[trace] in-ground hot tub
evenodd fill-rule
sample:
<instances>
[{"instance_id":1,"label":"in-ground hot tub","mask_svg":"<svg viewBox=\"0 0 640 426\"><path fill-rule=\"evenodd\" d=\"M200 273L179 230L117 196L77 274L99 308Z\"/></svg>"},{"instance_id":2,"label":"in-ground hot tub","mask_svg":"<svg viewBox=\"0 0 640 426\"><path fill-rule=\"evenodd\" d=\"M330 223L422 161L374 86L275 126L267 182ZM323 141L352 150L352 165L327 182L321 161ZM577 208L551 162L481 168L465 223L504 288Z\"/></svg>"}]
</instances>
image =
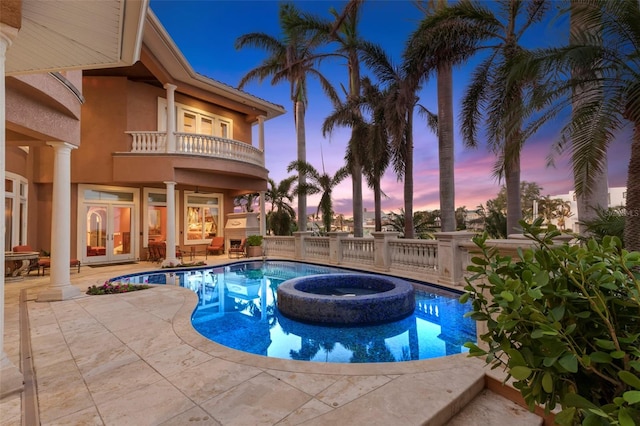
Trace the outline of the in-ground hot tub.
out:
<instances>
[{"instance_id":1,"label":"in-ground hot tub","mask_svg":"<svg viewBox=\"0 0 640 426\"><path fill-rule=\"evenodd\" d=\"M315 323L343 325L366 324L377 324L399 320L413 313L415 306L414 287L409 283L402 280L364 274L330 274L328 275L312 275L289 280L281 284L277 290L277 307L282 314L295 320Z\"/></svg>"}]
</instances>

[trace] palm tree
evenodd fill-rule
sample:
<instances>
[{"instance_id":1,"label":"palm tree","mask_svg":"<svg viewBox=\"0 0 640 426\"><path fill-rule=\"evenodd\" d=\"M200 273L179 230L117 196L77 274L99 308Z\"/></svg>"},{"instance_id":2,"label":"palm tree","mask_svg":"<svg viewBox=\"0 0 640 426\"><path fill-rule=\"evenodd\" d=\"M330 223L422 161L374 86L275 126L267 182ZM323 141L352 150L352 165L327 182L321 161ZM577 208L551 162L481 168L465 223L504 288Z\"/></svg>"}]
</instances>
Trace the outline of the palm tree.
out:
<instances>
[{"instance_id":1,"label":"palm tree","mask_svg":"<svg viewBox=\"0 0 640 426\"><path fill-rule=\"evenodd\" d=\"M290 163L287 169L288 172L295 170L305 175L308 179L303 183L299 183L294 192L299 195L306 195L321 194L321 198L316 211L321 213L325 232L330 232L333 216L333 205L331 196L334 188L348 176L349 172L346 167L342 167L332 176L323 171L322 174L309 163L300 161L295 161Z\"/></svg>"},{"instance_id":2,"label":"palm tree","mask_svg":"<svg viewBox=\"0 0 640 426\"><path fill-rule=\"evenodd\" d=\"M436 131L438 138L439 168L439 190L441 217L441 231L446 232L455 231L457 227L455 204L454 141L453 106L453 93L452 62L445 60L441 60L436 64L437 82L437 95L438 113L435 119ZM411 61L427 60L432 59L423 57L430 46L421 45L425 39L422 32L418 30L412 34L409 44L411 48L407 51ZM447 0L430 0L422 4L416 1L416 6L427 16L431 15L435 9L441 11L447 8ZM432 70L427 66L425 78Z\"/></svg>"},{"instance_id":3,"label":"palm tree","mask_svg":"<svg viewBox=\"0 0 640 426\"><path fill-rule=\"evenodd\" d=\"M293 103L296 132L298 161L306 161L305 113L308 100L307 95L307 76L311 75L319 80L323 89L333 102L338 98L335 90L327 79L320 73L316 67L320 61L330 55L316 52L323 40L321 37L310 36L297 25L300 19L300 13L292 3L284 3L280 6L279 17L283 35L282 40L264 33L250 33L239 37L235 44L237 50L246 47L254 47L261 48L267 51L269 55L260 65L247 73L240 81L239 89L252 80L262 81L270 76L272 86L286 80L289 84L291 99ZM302 231L306 230L306 197L302 195L298 197L299 229ZM298 178L299 184L304 185L305 175L299 174Z\"/></svg>"},{"instance_id":4,"label":"palm tree","mask_svg":"<svg viewBox=\"0 0 640 426\"><path fill-rule=\"evenodd\" d=\"M414 238L415 233L413 221L413 121L414 111L418 101L417 93L420 88L420 82L422 74L422 64L410 61L403 61L402 66L396 67L380 47L371 43L363 42L361 46L363 62L369 67L380 82L384 85L385 99L384 119L391 143L391 158L396 175L404 182L403 194L404 198L405 225L404 232L405 238Z\"/></svg>"},{"instance_id":5,"label":"palm tree","mask_svg":"<svg viewBox=\"0 0 640 426\"><path fill-rule=\"evenodd\" d=\"M335 42L338 46L336 54L347 59L348 81L347 104L354 105L351 101L360 97L360 72L359 49L360 37L358 33L358 26L360 15L360 7L365 0L349 0L340 13L331 7L330 12L334 19L332 22L307 14L303 16L300 26L306 30L310 31L317 37L323 37L328 43ZM352 197L354 228L354 237L363 237L363 213L362 180L366 141L357 129L353 127L346 154L347 163L352 179ZM358 110L354 109L353 114L359 114Z\"/></svg>"},{"instance_id":6,"label":"palm tree","mask_svg":"<svg viewBox=\"0 0 640 426\"><path fill-rule=\"evenodd\" d=\"M601 162L602 166L594 177L588 191L581 191L576 193L577 211L581 221L577 223L577 227L576 232L584 233L588 227L581 225L584 221L589 222L597 218L597 211L601 209L606 209L609 203L608 186L607 160L605 155ZM582 1L571 0L570 13L570 30L569 43L578 45L582 44L581 37L586 34L591 37L599 35L601 29L590 26L587 22L583 24L582 19L583 14L580 10L581 6L593 7L594 3L585 5ZM580 95L582 89L577 87L573 89L572 98L573 103L579 102L583 99ZM594 68L590 67L586 69L580 69L574 68L574 73L585 73L590 72ZM578 105L574 105L571 110L579 110ZM579 176L575 176L573 181L581 181ZM575 173L581 173L576 170Z\"/></svg>"},{"instance_id":7,"label":"palm tree","mask_svg":"<svg viewBox=\"0 0 640 426\"><path fill-rule=\"evenodd\" d=\"M524 49L520 43L527 31L535 24L542 20L550 6L550 1L523 2L519 0L502 0L492 3L496 7L488 7L483 3L470 0L463 0L453 6L440 10L432 16L424 19L419 30L423 36L423 46L428 46L428 55L423 56L428 60L430 55L438 63L443 60L448 63L459 63L467 59L471 53L487 50L488 54L473 72L471 82L464 96L461 116L463 137L467 146L474 147L478 145L479 124L484 121L488 146L498 157L494 167L494 174L499 178L504 178L507 190L507 233L517 232L518 222L521 218L520 193L520 153L526 138L523 129L525 107L523 101L525 91L535 86L536 81L510 77L517 57Z\"/></svg>"},{"instance_id":8,"label":"palm tree","mask_svg":"<svg viewBox=\"0 0 640 426\"><path fill-rule=\"evenodd\" d=\"M524 74L534 73L551 76L534 96L538 106L553 105L545 113L544 117L552 116L568 106L573 107L571 120L563 129L563 138L558 148L569 146L565 142L571 141L570 145L576 193L588 193L605 165L607 148L616 137L624 137L620 130L629 124L632 130L629 142L631 149L627 179L627 193L625 229L625 245L628 250L640 250L640 57L637 52L640 41L640 6L637 0L573 0L572 19L578 19L583 30L581 37L574 37L568 46L542 50L528 58L522 58L522 65L518 70ZM577 70L590 72L573 72Z\"/></svg>"},{"instance_id":9,"label":"palm tree","mask_svg":"<svg viewBox=\"0 0 640 426\"><path fill-rule=\"evenodd\" d=\"M243 212L253 212L256 201L260 201L259 200L260 193L251 193L247 194L241 195L234 198L234 205L240 207Z\"/></svg>"},{"instance_id":10,"label":"palm tree","mask_svg":"<svg viewBox=\"0 0 640 426\"><path fill-rule=\"evenodd\" d=\"M382 212L381 201L382 197L381 180L390 162L391 152L384 114L386 95L375 86L367 76L362 81L362 95L358 98L337 106L333 113L326 118L323 124L323 134L332 131L335 126L342 125L352 127L354 136L361 140L367 141L362 157L364 166L363 171L368 183L374 194L375 231L382 231ZM361 110L369 117L369 121L362 115ZM354 152L350 150L348 156Z\"/></svg>"},{"instance_id":11,"label":"palm tree","mask_svg":"<svg viewBox=\"0 0 640 426\"><path fill-rule=\"evenodd\" d=\"M268 220L269 225L276 235L289 235L289 223L295 219L296 215L295 211L290 204L293 200L293 192L292 187L298 176L291 176L284 179L277 184L272 179L268 178L269 188L265 195L265 200L271 203L271 207Z\"/></svg>"}]
</instances>

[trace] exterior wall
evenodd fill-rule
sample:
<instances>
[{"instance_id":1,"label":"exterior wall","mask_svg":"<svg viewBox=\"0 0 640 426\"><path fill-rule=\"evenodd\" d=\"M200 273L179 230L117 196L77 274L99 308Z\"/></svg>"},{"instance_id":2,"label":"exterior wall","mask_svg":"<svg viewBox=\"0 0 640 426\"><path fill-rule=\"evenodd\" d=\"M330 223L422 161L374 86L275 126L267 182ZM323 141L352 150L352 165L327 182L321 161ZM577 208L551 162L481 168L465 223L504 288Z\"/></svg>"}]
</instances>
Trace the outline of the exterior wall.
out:
<instances>
[{"instance_id":1,"label":"exterior wall","mask_svg":"<svg viewBox=\"0 0 640 426\"><path fill-rule=\"evenodd\" d=\"M81 128L82 140L82 147L72 154L71 159L72 163L71 178L73 183L100 183L105 184L113 182L112 167L112 152L128 151L127 136L124 132L127 130L127 81L125 77L84 77L84 92L85 102L82 108L82 124Z\"/></svg>"},{"instance_id":2,"label":"exterior wall","mask_svg":"<svg viewBox=\"0 0 640 426\"><path fill-rule=\"evenodd\" d=\"M68 71L59 74L67 81L62 81L49 73L25 75L6 78L7 86L6 111L7 143L5 155L6 170L24 177L28 182L27 243L37 250L51 250L52 187L53 177L54 149L45 144L50 141L64 141L74 145L80 145L80 124L82 81L82 71ZM75 229L72 229L71 254L75 249ZM72 211L71 223L76 224L76 214Z\"/></svg>"},{"instance_id":3,"label":"exterior wall","mask_svg":"<svg viewBox=\"0 0 640 426\"><path fill-rule=\"evenodd\" d=\"M0 2L0 22L14 28L20 29L22 22L22 0L4 0Z\"/></svg>"},{"instance_id":4,"label":"exterior wall","mask_svg":"<svg viewBox=\"0 0 640 426\"><path fill-rule=\"evenodd\" d=\"M127 130L138 130L157 131L158 118L157 97L166 98L166 90L146 84L137 83L128 81L126 87L127 111L126 109ZM127 144L126 151L130 150L131 146L130 136L126 134Z\"/></svg>"},{"instance_id":5,"label":"exterior wall","mask_svg":"<svg viewBox=\"0 0 640 426\"><path fill-rule=\"evenodd\" d=\"M6 78L6 130L22 135L22 140L45 141L64 141L76 145L80 143L80 100L67 86L49 74L38 74ZM77 76L78 71L66 73L73 79ZM7 141L11 140L13 136L8 136ZM80 86L74 88L80 91Z\"/></svg>"}]
</instances>

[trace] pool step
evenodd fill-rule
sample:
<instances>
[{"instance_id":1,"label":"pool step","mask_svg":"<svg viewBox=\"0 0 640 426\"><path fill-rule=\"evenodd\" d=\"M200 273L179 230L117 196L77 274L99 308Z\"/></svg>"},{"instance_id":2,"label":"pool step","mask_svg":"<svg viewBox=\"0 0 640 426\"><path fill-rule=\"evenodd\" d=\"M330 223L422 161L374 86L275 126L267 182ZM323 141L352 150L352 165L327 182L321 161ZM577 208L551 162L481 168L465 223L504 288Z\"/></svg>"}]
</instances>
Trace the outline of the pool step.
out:
<instances>
[{"instance_id":1,"label":"pool step","mask_svg":"<svg viewBox=\"0 0 640 426\"><path fill-rule=\"evenodd\" d=\"M446 422L446 426L472 426L476 425L481 426L498 425L521 426L540 426L544 424L544 419L511 401L485 388L468 404L456 415Z\"/></svg>"}]
</instances>

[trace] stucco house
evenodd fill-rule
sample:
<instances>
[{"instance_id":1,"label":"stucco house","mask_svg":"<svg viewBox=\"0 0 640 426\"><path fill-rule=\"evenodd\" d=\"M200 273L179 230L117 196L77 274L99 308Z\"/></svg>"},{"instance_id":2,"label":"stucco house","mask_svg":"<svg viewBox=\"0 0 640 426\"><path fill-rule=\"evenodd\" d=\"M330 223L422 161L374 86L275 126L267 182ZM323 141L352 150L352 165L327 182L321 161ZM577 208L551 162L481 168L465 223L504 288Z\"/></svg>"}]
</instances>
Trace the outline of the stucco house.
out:
<instances>
[{"instance_id":1,"label":"stucco house","mask_svg":"<svg viewBox=\"0 0 640 426\"><path fill-rule=\"evenodd\" d=\"M224 236L225 214L233 212L233 198L242 194L267 190L267 172L264 162L264 121L285 113L283 108L194 72L150 9L145 19L139 60L132 65L44 75L71 104L56 113L61 117L51 120L60 134L41 141L27 141L24 132L7 132L7 177L15 189L13 206L6 223L13 225L5 240L8 247L26 243L37 249L52 251L51 230L52 198L54 151L47 142L62 140L70 158L70 255L85 264L145 259L148 241L160 240L187 249L203 250L213 236ZM58 93L51 93L49 99L34 100L29 104L16 93L20 91L12 83L8 85L7 128L12 129L20 118L25 119L22 128L31 126L28 118L43 114L39 109L51 107L46 103L60 103ZM258 126L258 141L252 141L252 128ZM23 91L41 89L39 79L36 87L29 87L30 79ZM24 224L20 219L24 210Z\"/></svg>"},{"instance_id":2,"label":"stucco house","mask_svg":"<svg viewBox=\"0 0 640 426\"><path fill-rule=\"evenodd\" d=\"M284 108L194 72L145 0L57 1L3 0L0 4L0 72L4 77L0 86L0 170L4 178L5 216L2 254L21 244L51 253L50 288L38 294L38 300L63 300L79 292L70 283L70 259L79 259L83 265L146 259L149 241L165 241L167 246L202 251L214 236L224 236L225 216L233 211L233 200L237 195L266 191L268 171L265 167L265 121L285 113ZM168 249L165 262L176 262L175 252ZM4 278L0 290L0 307L3 303ZM0 311L0 338L5 324ZM6 359L3 352L3 373Z\"/></svg>"}]
</instances>

